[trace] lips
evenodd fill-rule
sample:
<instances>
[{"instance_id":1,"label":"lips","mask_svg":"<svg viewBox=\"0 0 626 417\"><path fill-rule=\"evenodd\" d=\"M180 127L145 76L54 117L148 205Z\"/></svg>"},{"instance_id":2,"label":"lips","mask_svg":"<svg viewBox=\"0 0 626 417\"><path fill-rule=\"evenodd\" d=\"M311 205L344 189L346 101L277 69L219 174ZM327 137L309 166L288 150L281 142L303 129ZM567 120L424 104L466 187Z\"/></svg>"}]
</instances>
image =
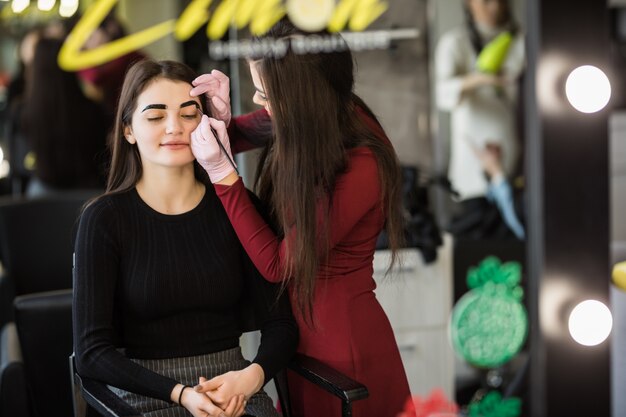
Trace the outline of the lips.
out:
<instances>
[{"instance_id":1,"label":"lips","mask_svg":"<svg viewBox=\"0 0 626 417\"><path fill-rule=\"evenodd\" d=\"M170 148L175 148L188 147L189 145L188 143L180 141L174 141L170 142L167 142L160 145L160 146Z\"/></svg>"}]
</instances>

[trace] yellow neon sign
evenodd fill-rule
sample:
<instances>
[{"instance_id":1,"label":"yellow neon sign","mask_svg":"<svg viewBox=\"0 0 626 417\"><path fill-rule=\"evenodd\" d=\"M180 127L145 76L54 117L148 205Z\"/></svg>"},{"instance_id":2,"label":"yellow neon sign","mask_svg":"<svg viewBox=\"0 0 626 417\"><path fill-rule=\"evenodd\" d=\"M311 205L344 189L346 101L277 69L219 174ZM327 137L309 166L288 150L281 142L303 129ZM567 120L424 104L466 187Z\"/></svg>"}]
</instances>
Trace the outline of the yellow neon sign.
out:
<instances>
[{"instance_id":1,"label":"yellow neon sign","mask_svg":"<svg viewBox=\"0 0 626 417\"><path fill-rule=\"evenodd\" d=\"M85 42L119 0L97 0L88 9L69 35L59 54L58 61L61 68L70 71L74 71L103 64L128 53L146 46L172 33L178 41L188 40L201 26L208 22L206 30L207 36L210 40L222 39L232 21L239 29L249 26L252 35L262 35L287 13L281 0L222 0L211 17L209 10L212 0L194 0L186 7L177 20L171 19L88 51L80 50ZM387 3L380 0L340 0L328 22L328 29L333 32L341 31L348 23L352 31L362 31L388 9ZM306 20L306 16L299 16L295 21ZM311 0L286 0L293 2L306 2Z\"/></svg>"}]
</instances>

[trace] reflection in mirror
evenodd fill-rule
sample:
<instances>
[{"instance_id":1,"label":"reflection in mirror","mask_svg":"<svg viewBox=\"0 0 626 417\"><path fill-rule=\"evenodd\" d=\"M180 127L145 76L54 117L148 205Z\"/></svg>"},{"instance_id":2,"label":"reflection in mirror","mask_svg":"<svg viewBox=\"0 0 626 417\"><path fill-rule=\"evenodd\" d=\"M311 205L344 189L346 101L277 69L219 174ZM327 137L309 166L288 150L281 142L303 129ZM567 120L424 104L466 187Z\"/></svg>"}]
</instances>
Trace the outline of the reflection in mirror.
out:
<instances>
[{"instance_id":1,"label":"reflection in mirror","mask_svg":"<svg viewBox=\"0 0 626 417\"><path fill-rule=\"evenodd\" d=\"M432 11L428 29L431 43L431 72L434 124L433 169L448 180L449 189L434 192L437 217L441 225L452 237L452 254L454 297L452 332L456 356L455 367L455 393L457 402L462 405L488 398L488 392L523 399L514 405L521 413L526 401L527 351L525 344L528 327L525 303L525 238L523 192L523 134L520 95L525 59L523 21L523 0L461 0L450 3L432 0L428 3Z\"/></svg>"}]
</instances>

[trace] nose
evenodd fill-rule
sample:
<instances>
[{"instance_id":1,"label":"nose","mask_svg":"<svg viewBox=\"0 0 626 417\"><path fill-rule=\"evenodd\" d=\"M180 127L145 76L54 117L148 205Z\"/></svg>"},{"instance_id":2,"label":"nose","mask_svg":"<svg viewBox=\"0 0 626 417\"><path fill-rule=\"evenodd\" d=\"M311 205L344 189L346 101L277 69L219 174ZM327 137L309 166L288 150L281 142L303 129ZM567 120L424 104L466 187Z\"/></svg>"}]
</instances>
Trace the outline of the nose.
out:
<instances>
[{"instance_id":1,"label":"nose","mask_svg":"<svg viewBox=\"0 0 626 417\"><path fill-rule=\"evenodd\" d=\"M179 134L183 131L181 122L178 116L168 116L166 124L166 134Z\"/></svg>"}]
</instances>

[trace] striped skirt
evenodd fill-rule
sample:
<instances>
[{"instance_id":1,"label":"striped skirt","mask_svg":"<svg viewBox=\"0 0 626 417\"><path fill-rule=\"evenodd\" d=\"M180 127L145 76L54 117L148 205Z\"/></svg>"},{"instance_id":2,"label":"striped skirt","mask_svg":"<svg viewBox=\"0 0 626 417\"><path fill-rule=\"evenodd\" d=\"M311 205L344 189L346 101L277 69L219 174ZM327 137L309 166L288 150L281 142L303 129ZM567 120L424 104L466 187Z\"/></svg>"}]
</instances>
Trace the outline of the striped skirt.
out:
<instances>
[{"instance_id":1,"label":"striped skirt","mask_svg":"<svg viewBox=\"0 0 626 417\"><path fill-rule=\"evenodd\" d=\"M176 380L185 385L195 386L198 382L201 375L209 379L229 371L240 370L248 366L251 363L243 358L240 347L200 356L165 359L130 359L134 362L152 371ZM175 404L125 391L114 387L110 386L108 388L146 417L192 417L191 413L182 407ZM248 400L245 410L245 415L260 417L279 417L280 415L274 407L271 398L261 389Z\"/></svg>"}]
</instances>

